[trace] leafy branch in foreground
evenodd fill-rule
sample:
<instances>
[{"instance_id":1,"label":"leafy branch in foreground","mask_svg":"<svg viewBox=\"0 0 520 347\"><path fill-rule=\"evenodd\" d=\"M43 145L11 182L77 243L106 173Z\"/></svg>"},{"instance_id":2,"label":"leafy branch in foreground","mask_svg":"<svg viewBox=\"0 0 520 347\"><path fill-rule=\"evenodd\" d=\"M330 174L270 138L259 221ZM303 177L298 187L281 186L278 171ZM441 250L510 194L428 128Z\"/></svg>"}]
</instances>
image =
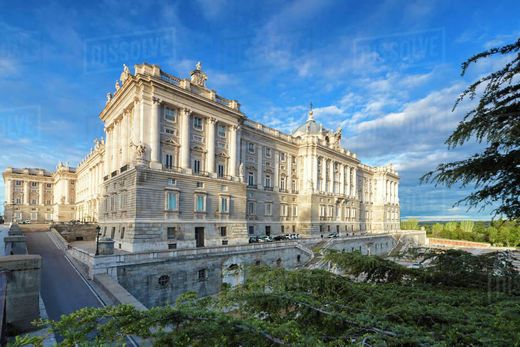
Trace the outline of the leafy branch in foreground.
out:
<instances>
[{"instance_id":1,"label":"leafy branch in foreground","mask_svg":"<svg viewBox=\"0 0 520 347\"><path fill-rule=\"evenodd\" d=\"M433 171L427 173L421 178L421 182L435 182L450 187L459 182L463 187L471 184L475 186L476 191L456 203L466 203L471 207L500 204L494 211L495 216L502 215L509 219L520 219L520 60L520 39L514 43L477 54L462 64L462 76L466 73L468 67L482 59L497 55L503 55L512 56L511 61L497 71L491 73L473 83L463 91L454 105L454 109L465 99L474 100L481 89L480 99L475 108L469 111L446 141L450 149L460 146L474 138L480 143L487 143L487 147L480 153L475 154L468 159L441 164Z\"/></svg>"},{"instance_id":2,"label":"leafy branch in foreground","mask_svg":"<svg viewBox=\"0 0 520 347\"><path fill-rule=\"evenodd\" d=\"M428 268L413 271L379 258L364 256L358 253L331 253L329 259L342 268L354 261L356 271L361 272L370 269L373 279L385 277L395 282L378 280L379 284L354 282L345 277L322 270L288 270L258 266L248 269L248 278L245 284L232 288L225 288L217 297L197 298L195 293L188 293L180 297L175 306L155 307L142 312L130 306L95 308L85 308L63 317L58 321L42 322L50 325L64 339L61 345L68 346L87 344L105 345L112 342L122 345L127 334L149 339L155 346L275 346L281 345L336 346L356 345L363 346L407 345L412 346L455 345L509 345L520 340L520 332L516 328L520 322L520 297L496 290L491 296L487 286L475 286L476 282L459 282L446 285L435 281L455 267L462 267L461 272L478 273L478 266L493 263L491 255L488 260L463 254L447 254L447 258L438 258L445 253L427 255L432 271ZM498 271L495 276L506 279L512 275L506 271ZM390 271L396 274L389 277L384 274ZM480 277L467 275L469 279ZM403 283L403 276L409 276Z\"/></svg>"}]
</instances>

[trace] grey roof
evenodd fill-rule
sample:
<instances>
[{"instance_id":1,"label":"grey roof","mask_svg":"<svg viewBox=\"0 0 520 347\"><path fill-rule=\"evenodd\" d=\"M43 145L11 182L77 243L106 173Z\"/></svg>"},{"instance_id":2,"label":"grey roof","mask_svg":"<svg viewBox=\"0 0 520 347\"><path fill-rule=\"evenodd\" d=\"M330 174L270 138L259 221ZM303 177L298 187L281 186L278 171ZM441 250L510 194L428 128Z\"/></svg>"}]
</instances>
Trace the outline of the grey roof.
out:
<instances>
[{"instance_id":1,"label":"grey roof","mask_svg":"<svg viewBox=\"0 0 520 347\"><path fill-rule=\"evenodd\" d=\"M317 122L313 119L308 119L305 123L301 125L294 130L292 135L294 136L298 136L306 134L318 134L322 132L323 126L319 123Z\"/></svg>"}]
</instances>

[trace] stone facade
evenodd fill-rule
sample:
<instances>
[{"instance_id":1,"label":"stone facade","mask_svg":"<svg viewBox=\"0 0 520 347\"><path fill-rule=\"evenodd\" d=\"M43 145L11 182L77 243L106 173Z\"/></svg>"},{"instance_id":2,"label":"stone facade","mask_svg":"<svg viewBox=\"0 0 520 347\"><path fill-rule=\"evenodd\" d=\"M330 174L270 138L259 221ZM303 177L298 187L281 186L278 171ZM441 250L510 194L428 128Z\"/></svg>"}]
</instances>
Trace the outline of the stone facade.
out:
<instances>
[{"instance_id":1,"label":"stone facade","mask_svg":"<svg viewBox=\"0 0 520 347\"><path fill-rule=\"evenodd\" d=\"M4 214L6 222L17 222L29 220L33 223L42 223L54 221L68 221L74 219L75 213L75 202L76 192L75 188L76 174L75 169L61 163L57 167L55 172L51 173L43 169L23 168L25 169L7 168L3 173L5 188Z\"/></svg>"},{"instance_id":2,"label":"stone facade","mask_svg":"<svg viewBox=\"0 0 520 347\"><path fill-rule=\"evenodd\" d=\"M114 94L109 93L100 117L104 124L105 140L96 141L93 149L74 172L76 181L75 200L67 200L74 212L75 219L99 222L105 237L115 239L115 247L129 251L159 250L246 243L251 235L299 234L303 236L318 236L336 232L342 235L399 230L398 173L391 167L372 167L362 164L356 155L341 146L342 129L328 130L315 120L311 106L307 121L289 135L248 119L237 101L223 98L206 86L207 77L199 63L191 73L191 78L181 79L168 74L155 65L142 64L135 66L134 74L125 66ZM6 211L15 207L7 204Z\"/></svg>"}]
</instances>

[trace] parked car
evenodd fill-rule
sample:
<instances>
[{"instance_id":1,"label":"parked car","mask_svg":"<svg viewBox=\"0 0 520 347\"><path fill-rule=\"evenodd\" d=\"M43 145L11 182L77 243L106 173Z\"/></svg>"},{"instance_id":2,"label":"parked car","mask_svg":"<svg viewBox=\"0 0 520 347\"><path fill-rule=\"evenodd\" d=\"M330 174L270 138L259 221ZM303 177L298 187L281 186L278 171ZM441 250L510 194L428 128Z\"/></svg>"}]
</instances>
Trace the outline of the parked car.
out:
<instances>
[{"instance_id":1,"label":"parked car","mask_svg":"<svg viewBox=\"0 0 520 347\"><path fill-rule=\"evenodd\" d=\"M263 236L258 238L259 240L259 242L271 242L274 240L269 236Z\"/></svg>"},{"instance_id":2,"label":"parked car","mask_svg":"<svg viewBox=\"0 0 520 347\"><path fill-rule=\"evenodd\" d=\"M328 234L328 238L335 238L339 237L338 233L336 232L332 232Z\"/></svg>"},{"instance_id":3,"label":"parked car","mask_svg":"<svg viewBox=\"0 0 520 347\"><path fill-rule=\"evenodd\" d=\"M31 224L31 221L29 220L23 220L19 223L22 224Z\"/></svg>"},{"instance_id":4,"label":"parked car","mask_svg":"<svg viewBox=\"0 0 520 347\"><path fill-rule=\"evenodd\" d=\"M278 235L272 238L274 239L272 240L277 241L281 241L286 239L286 236L284 235Z\"/></svg>"},{"instance_id":5,"label":"parked car","mask_svg":"<svg viewBox=\"0 0 520 347\"><path fill-rule=\"evenodd\" d=\"M258 236L253 236L249 238L249 243L258 243L259 241L259 240Z\"/></svg>"}]
</instances>

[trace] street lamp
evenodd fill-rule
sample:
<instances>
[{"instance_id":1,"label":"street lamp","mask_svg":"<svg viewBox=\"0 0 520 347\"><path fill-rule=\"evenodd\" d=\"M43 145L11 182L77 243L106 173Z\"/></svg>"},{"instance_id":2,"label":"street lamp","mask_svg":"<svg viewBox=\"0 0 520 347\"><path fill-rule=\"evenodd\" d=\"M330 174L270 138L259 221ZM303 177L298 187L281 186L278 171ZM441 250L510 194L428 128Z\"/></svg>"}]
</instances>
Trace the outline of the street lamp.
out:
<instances>
[{"instance_id":1,"label":"street lamp","mask_svg":"<svg viewBox=\"0 0 520 347\"><path fill-rule=\"evenodd\" d=\"M96 250L95 254L96 256L99 255L99 251L98 247L99 243L99 237L101 233L101 227L98 225L96 228Z\"/></svg>"}]
</instances>

